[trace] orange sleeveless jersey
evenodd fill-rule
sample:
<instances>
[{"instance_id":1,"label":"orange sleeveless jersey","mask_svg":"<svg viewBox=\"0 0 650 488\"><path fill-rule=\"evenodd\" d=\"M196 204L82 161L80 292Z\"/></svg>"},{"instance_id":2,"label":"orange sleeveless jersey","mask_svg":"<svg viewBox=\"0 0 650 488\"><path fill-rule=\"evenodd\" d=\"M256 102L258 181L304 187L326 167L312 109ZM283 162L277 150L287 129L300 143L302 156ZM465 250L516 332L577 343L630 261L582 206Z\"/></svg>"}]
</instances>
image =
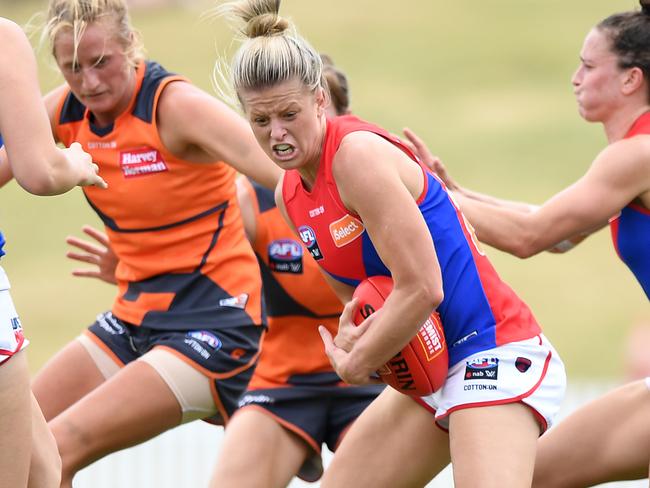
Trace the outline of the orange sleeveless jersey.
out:
<instances>
[{"instance_id":1,"label":"orange sleeveless jersey","mask_svg":"<svg viewBox=\"0 0 650 488\"><path fill-rule=\"evenodd\" d=\"M145 62L137 67L137 84L129 107L109 127L99 128L92 125L92 116L69 90L61 99L56 116L56 136L66 146L78 141L99 166L101 175L109 185L106 190L88 186L83 190L87 199L104 223L112 246L119 259L116 275L120 291L113 307L113 314L126 322L158 329L188 329L229 327L262 323L261 286L258 263L244 233L235 187L236 170L219 160L208 164L194 163L177 158L164 147L159 137L156 119L157 102L164 88L170 82L188 82L184 78L170 74L155 62Z\"/></svg>"},{"instance_id":2,"label":"orange sleeveless jersey","mask_svg":"<svg viewBox=\"0 0 650 488\"><path fill-rule=\"evenodd\" d=\"M249 390L289 386L337 384L341 381L335 373L324 351L324 347L317 329L319 324L325 325L334 336L338 329L338 318L344 307L326 282L317 265L284 220L274 201L273 192L247 179L248 191L254 201L256 217L256 237L253 246L260 262L269 328L264 340L257 368L249 384Z\"/></svg>"}]
</instances>

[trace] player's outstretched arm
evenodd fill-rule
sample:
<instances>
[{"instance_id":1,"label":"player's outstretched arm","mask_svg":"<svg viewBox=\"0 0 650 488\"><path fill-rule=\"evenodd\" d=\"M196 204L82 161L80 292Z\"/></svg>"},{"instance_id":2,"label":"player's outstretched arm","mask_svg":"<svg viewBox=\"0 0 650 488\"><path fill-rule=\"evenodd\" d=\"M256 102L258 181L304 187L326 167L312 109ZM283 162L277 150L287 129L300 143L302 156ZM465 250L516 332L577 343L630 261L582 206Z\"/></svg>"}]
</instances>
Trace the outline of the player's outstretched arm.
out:
<instances>
[{"instance_id":1,"label":"player's outstretched arm","mask_svg":"<svg viewBox=\"0 0 650 488\"><path fill-rule=\"evenodd\" d=\"M650 188L650 174L647 161L650 157L650 143L644 138L630 138L611 144L598 155L585 175L573 184L555 195L532 213L515 212L509 209L496 207L467 197L462 194L455 194L462 210L476 230L479 239L492 246L520 257L528 257L552 247L565 239L570 239L582 233L588 233L603 226L623 208Z\"/></svg>"},{"instance_id":2,"label":"player's outstretched arm","mask_svg":"<svg viewBox=\"0 0 650 488\"><path fill-rule=\"evenodd\" d=\"M0 44L4 47L0 51L0 64L3 68L0 72L0 134L2 134L13 175L21 186L32 194L49 195L63 193L78 185L95 185L105 188L106 184L97 174L98 168L78 144L66 149L60 149L56 147L38 86L36 62L29 42L20 27L8 20L0 18ZM2 171L4 182L9 179L9 168L5 166Z\"/></svg>"},{"instance_id":3,"label":"player's outstretched arm","mask_svg":"<svg viewBox=\"0 0 650 488\"><path fill-rule=\"evenodd\" d=\"M404 142L420 159L425 165L435 173L444 182L446 187L456 193L462 193L465 197L474 199L489 204L527 213L531 211L531 204L502 199L493 196L470 190L458 184L451 176L440 158L432 154L425 142L414 132L408 128L404 128L403 132L406 138Z\"/></svg>"},{"instance_id":4,"label":"player's outstretched arm","mask_svg":"<svg viewBox=\"0 0 650 488\"><path fill-rule=\"evenodd\" d=\"M448 189L452 190L454 195L460 195L459 200L468 199L481 203L474 204L465 202L465 206L469 205L480 208L484 204L504 209L508 212L517 212L523 214L528 214L538 211L540 206L527 203L503 199L471 190L460 186L451 176L440 158L433 155L428 147L421 138L410 129L404 128L404 134L406 138L405 142L424 164L437 174L444 182ZM600 229L607 224L606 220L588 230L579 233L554 244L545 250L549 252L558 254L567 252L583 241L590 235Z\"/></svg>"}]
</instances>

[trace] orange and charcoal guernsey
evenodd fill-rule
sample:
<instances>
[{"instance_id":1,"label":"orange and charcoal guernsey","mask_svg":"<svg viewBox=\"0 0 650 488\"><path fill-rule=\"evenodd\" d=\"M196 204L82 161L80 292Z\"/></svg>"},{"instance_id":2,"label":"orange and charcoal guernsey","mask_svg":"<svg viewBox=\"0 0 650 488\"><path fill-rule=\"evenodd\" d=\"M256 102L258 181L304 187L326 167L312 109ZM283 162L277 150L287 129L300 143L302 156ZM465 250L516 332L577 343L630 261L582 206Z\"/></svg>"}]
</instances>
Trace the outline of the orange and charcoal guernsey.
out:
<instances>
[{"instance_id":1,"label":"orange and charcoal guernsey","mask_svg":"<svg viewBox=\"0 0 650 488\"><path fill-rule=\"evenodd\" d=\"M343 384L332 367L324 351L324 347L318 331L318 325L325 325L334 336L338 329L338 318L343 308L342 304L324 279L317 264L285 221L275 204L273 192L249 180L244 180L253 201L256 217L256 234L253 246L260 262L269 328L265 338L257 367L248 387L249 390L291 386L317 386Z\"/></svg>"},{"instance_id":2,"label":"orange and charcoal guernsey","mask_svg":"<svg viewBox=\"0 0 650 488\"><path fill-rule=\"evenodd\" d=\"M169 83L188 81L167 71L155 62L143 62L138 65L135 91L127 109L108 128L93 125L93 116L70 91L63 95L58 107L55 127L57 138L66 145L78 141L99 166L99 172L108 184L108 189L85 187L83 191L89 203L103 221L112 246L119 259L116 275L119 291L112 310L115 316L126 322L158 329L189 330L199 328L221 328L262 323L261 283L257 261L244 233L235 187L236 171L225 162L195 163L177 158L163 146L157 130L156 111L160 94Z\"/></svg>"}]
</instances>

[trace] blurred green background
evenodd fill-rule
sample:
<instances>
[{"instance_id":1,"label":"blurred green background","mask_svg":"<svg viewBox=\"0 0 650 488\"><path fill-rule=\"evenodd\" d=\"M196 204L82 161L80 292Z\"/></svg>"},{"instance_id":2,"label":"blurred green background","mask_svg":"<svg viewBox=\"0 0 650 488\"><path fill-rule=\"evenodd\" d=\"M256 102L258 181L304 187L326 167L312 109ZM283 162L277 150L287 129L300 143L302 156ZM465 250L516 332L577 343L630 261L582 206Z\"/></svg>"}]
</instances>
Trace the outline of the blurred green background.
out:
<instances>
[{"instance_id":1,"label":"blurred green background","mask_svg":"<svg viewBox=\"0 0 650 488\"><path fill-rule=\"evenodd\" d=\"M350 78L354 112L397 133L406 125L420 134L446 163L454 177L467 187L512 199L540 203L582 175L595 155L606 143L601 126L586 124L577 114L570 81L585 34L595 23L611 13L638 7L632 0L417 0L398 2L383 0L326 1L284 0L281 7L318 50L330 54ZM501 274L529 304L566 362L569 378L618 378L621 374L626 334L633 324L650 316L649 304L637 282L615 255L607 231L601 231L567 255L541 255L525 261L491 250L490 255ZM30 196L12 182L3 190L0 225L8 240L2 264L10 275L13 297L31 342L29 355L33 372L112 303L114 288L96 281L71 277L70 270L76 265L65 258L65 235L79 234L82 223L99 224L77 189L64 196L45 198ZM202 20L201 15L213 4L187 1L163 8L133 9L133 21L143 34L149 55L171 70L188 76L199 86L214 94L210 81L215 57L233 52L232 33L221 20ZM0 0L2 15L23 24L46 6L45 2ZM61 82L46 46L39 53L42 90L47 91Z\"/></svg>"}]
</instances>

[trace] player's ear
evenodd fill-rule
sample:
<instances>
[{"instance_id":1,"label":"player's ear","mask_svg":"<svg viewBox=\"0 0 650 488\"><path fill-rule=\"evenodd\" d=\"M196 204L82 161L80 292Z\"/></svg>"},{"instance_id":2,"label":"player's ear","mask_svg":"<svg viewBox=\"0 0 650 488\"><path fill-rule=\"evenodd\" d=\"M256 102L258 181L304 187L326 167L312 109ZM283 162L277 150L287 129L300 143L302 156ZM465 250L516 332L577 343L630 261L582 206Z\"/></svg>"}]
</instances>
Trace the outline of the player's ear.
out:
<instances>
[{"instance_id":1,"label":"player's ear","mask_svg":"<svg viewBox=\"0 0 650 488\"><path fill-rule=\"evenodd\" d=\"M622 88L623 93L627 95L632 93L643 87L645 79L643 71L638 67L635 66L629 69L624 73L624 77L623 81Z\"/></svg>"},{"instance_id":2,"label":"player's ear","mask_svg":"<svg viewBox=\"0 0 650 488\"><path fill-rule=\"evenodd\" d=\"M319 116L325 113L326 108L329 104L329 94L322 86L318 86L315 91L315 100L317 107L317 111Z\"/></svg>"}]
</instances>

